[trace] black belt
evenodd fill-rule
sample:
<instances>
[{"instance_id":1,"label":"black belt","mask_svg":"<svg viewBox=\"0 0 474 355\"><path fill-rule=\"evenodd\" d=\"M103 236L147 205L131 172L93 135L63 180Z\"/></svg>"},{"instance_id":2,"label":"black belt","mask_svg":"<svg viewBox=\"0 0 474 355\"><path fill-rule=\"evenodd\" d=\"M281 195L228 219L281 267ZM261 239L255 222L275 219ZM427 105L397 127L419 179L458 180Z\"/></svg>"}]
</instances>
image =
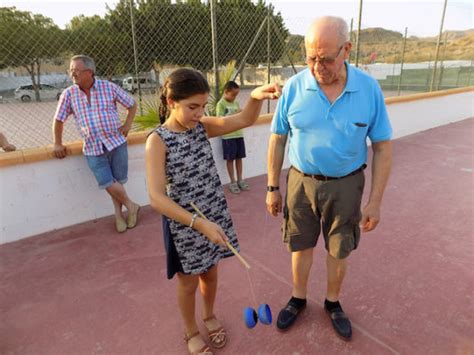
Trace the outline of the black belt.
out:
<instances>
[{"instance_id":1,"label":"black belt","mask_svg":"<svg viewBox=\"0 0 474 355\"><path fill-rule=\"evenodd\" d=\"M340 177L332 177L323 175L313 174L307 174L302 172L293 166L291 168L302 175L306 177L310 177L311 178L322 181L337 180L341 179L358 174L358 173L363 171L367 166L368 165L364 164L362 166L348 174Z\"/></svg>"}]
</instances>

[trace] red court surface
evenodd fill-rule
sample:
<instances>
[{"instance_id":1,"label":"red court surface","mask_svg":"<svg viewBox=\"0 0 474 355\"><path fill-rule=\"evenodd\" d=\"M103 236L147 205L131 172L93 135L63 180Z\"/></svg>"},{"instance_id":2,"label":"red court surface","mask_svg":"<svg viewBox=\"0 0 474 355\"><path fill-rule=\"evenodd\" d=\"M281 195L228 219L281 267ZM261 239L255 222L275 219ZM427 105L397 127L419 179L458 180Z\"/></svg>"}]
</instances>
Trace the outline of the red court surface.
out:
<instances>
[{"instance_id":1,"label":"red court surface","mask_svg":"<svg viewBox=\"0 0 474 355\"><path fill-rule=\"evenodd\" d=\"M252 331L246 328L242 319L243 309L253 303L246 272L235 257L220 263L220 283L215 312L228 331L229 343L219 354L474 354L473 259L473 148L474 118L463 121L395 140L393 172L385 196L382 221L376 231L363 235L360 246L352 255L340 301L353 323L353 340L347 343L336 336L322 307L325 294L325 254L321 244L317 247L310 282L308 307L289 331L281 333L274 326L257 325ZM1 275L0 354L186 354L175 294L175 281L166 280L164 250L161 233L161 218L149 207L142 209L140 225L120 236L114 232L112 216L0 246ZM275 317L291 295L290 255L282 243L279 230L281 218L268 217L264 208L266 176L249 179L252 190L237 196L227 194L243 255L252 267L249 272L258 302L269 304Z\"/></svg>"}]
</instances>

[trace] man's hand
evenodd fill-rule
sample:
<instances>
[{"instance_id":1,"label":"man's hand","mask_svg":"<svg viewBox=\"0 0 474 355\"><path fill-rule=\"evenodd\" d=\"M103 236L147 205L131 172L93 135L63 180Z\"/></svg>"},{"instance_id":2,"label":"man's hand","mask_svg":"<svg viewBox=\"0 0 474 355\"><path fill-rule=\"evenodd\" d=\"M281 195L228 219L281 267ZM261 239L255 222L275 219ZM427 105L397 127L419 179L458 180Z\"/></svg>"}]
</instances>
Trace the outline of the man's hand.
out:
<instances>
[{"instance_id":1,"label":"man's hand","mask_svg":"<svg viewBox=\"0 0 474 355\"><path fill-rule=\"evenodd\" d=\"M125 137L127 137L129 132L131 128L131 124L125 124L123 125L118 129L121 134Z\"/></svg>"},{"instance_id":2,"label":"man's hand","mask_svg":"<svg viewBox=\"0 0 474 355\"><path fill-rule=\"evenodd\" d=\"M267 191L266 200L267 211L274 216L278 216L278 213L282 212L282 198L281 194L277 189L276 191L268 192Z\"/></svg>"},{"instance_id":3,"label":"man's hand","mask_svg":"<svg viewBox=\"0 0 474 355\"><path fill-rule=\"evenodd\" d=\"M380 220L380 206L373 204L368 203L364 208L362 214L362 218L359 224L360 227L363 232L369 232L375 229L378 224Z\"/></svg>"},{"instance_id":4,"label":"man's hand","mask_svg":"<svg viewBox=\"0 0 474 355\"><path fill-rule=\"evenodd\" d=\"M61 144L54 144L53 152L56 158L61 159L65 158L67 154L67 151L65 146Z\"/></svg>"}]
</instances>

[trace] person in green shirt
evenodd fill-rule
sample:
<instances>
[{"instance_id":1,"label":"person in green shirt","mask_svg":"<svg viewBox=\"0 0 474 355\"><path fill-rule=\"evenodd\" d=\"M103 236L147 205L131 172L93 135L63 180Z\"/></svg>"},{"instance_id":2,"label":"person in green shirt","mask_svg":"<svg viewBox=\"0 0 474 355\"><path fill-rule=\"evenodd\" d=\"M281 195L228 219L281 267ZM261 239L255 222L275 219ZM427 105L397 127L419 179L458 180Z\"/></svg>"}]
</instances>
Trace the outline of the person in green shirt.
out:
<instances>
[{"instance_id":1,"label":"person in green shirt","mask_svg":"<svg viewBox=\"0 0 474 355\"><path fill-rule=\"evenodd\" d=\"M242 176L243 168L242 159L246 157L244 138L243 132L240 128L239 130L232 132L222 136L223 157L226 162L227 169L230 180L229 189L232 193L237 194L242 190L249 190L249 185L243 180ZM240 108L236 98L240 92L240 87L235 81L228 81L224 87L224 92L222 97L217 104L216 109L216 116L227 116L232 115L240 111Z\"/></svg>"}]
</instances>

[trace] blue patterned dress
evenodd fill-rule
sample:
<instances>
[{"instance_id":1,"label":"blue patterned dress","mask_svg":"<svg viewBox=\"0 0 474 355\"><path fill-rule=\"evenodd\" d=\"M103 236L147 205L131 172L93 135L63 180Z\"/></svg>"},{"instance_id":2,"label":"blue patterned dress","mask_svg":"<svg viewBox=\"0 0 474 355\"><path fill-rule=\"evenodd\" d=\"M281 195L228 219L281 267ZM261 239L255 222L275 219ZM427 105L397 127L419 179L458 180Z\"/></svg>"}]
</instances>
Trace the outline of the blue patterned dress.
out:
<instances>
[{"instance_id":1,"label":"blue patterned dress","mask_svg":"<svg viewBox=\"0 0 474 355\"><path fill-rule=\"evenodd\" d=\"M203 125L199 122L196 127L183 132L173 132L162 126L158 127L155 131L160 137L166 146L166 160L167 194L171 199L189 212L195 213L189 202L194 202L206 217L217 224L223 229L233 246L239 251L237 238L235 233L222 186L214 160L210 143ZM232 252L213 243L207 238L194 229L163 216L163 222L165 245L167 254L168 278L171 279L177 271L187 274L201 274L206 272L222 258L232 256Z\"/></svg>"}]
</instances>

